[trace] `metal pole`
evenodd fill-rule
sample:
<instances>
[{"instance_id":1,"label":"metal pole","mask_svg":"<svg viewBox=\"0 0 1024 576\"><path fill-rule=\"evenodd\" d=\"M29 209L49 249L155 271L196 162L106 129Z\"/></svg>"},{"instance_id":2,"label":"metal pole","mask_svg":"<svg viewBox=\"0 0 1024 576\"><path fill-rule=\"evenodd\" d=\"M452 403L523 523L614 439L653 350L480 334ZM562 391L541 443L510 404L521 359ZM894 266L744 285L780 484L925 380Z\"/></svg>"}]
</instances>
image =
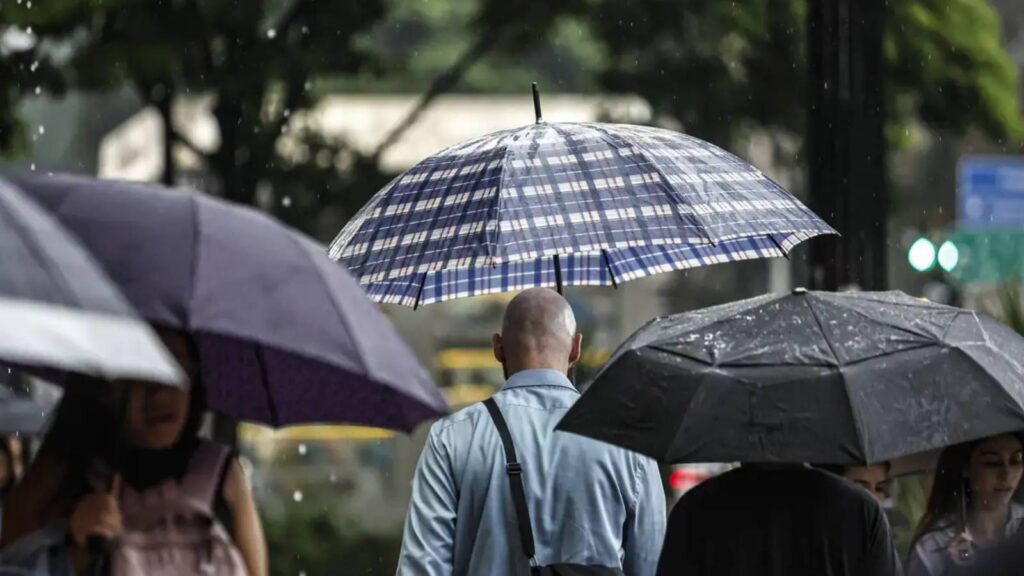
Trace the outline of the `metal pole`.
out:
<instances>
[{"instance_id":1,"label":"metal pole","mask_svg":"<svg viewBox=\"0 0 1024 576\"><path fill-rule=\"evenodd\" d=\"M882 73L883 62L882 43L885 8L885 0L811 0L808 15L808 138L809 160L810 207L836 228L843 237L814 239L810 244L810 287L832 290L854 283L864 289L881 289L887 286L886 245L887 199L885 187L885 153Z\"/></svg>"}]
</instances>

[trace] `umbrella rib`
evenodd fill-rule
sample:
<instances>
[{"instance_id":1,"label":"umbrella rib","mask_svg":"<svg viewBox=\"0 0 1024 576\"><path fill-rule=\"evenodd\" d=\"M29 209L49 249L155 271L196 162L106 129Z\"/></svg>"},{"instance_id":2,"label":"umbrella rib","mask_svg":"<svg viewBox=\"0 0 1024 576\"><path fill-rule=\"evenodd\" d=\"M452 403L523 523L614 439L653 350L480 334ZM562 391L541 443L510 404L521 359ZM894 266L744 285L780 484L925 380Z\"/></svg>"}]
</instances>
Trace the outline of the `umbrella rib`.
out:
<instances>
[{"instance_id":1,"label":"umbrella rib","mask_svg":"<svg viewBox=\"0 0 1024 576\"><path fill-rule=\"evenodd\" d=\"M864 430L859 419L855 408L843 365L833 345L829 339L820 318L811 303L810 295L804 295L803 300L815 321L824 341L828 346L830 351L835 359L838 374L843 384L849 406L854 429L858 439L860 447L865 452L864 456L867 456L866 430Z\"/></svg>"},{"instance_id":2,"label":"umbrella rib","mask_svg":"<svg viewBox=\"0 0 1024 576\"><path fill-rule=\"evenodd\" d=\"M836 366L842 366L841 362L835 348L829 339L822 323L811 303L809 295L804 295L803 300L815 321L816 324L835 361Z\"/></svg>"},{"instance_id":3,"label":"umbrella rib","mask_svg":"<svg viewBox=\"0 0 1024 576\"><path fill-rule=\"evenodd\" d=\"M199 251L201 233L200 226L200 213L199 200L198 196L194 194L189 194L189 202L192 210L193 232L192 236L193 248L192 253L193 257L190 266L191 277L188 284L189 293L187 298L188 306L187 310L193 310L199 268L200 250ZM184 327L187 331L192 328L191 323L191 314L184 318Z\"/></svg>"},{"instance_id":4,"label":"umbrella rib","mask_svg":"<svg viewBox=\"0 0 1024 576\"><path fill-rule=\"evenodd\" d=\"M72 284L68 278L64 275L61 267L55 265L54 261L40 243L33 230L28 229L15 216L6 219L11 227L15 228L21 232L18 236L23 239L26 247L38 260L46 262L45 272L52 280L56 284L60 285L65 295L73 297L75 307L81 307L82 303L75 297L75 292L71 289ZM29 202L35 203L35 198L28 198ZM15 189L15 193L19 193L21 189ZM22 195L28 197L27 192ZM46 210L39 206L39 210ZM101 268L97 263L97 268Z\"/></svg>"},{"instance_id":5,"label":"umbrella rib","mask_svg":"<svg viewBox=\"0 0 1024 576\"><path fill-rule=\"evenodd\" d=\"M270 388L268 375L263 353L263 346L259 344L254 345L256 349L255 353L258 366L261 374L260 381L266 395L269 414L274 426L278 427L282 425L278 414L274 397Z\"/></svg>"},{"instance_id":6,"label":"umbrella rib","mask_svg":"<svg viewBox=\"0 0 1024 576\"><path fill-rule=\"evenodd\" d=\"M776 240L774 234L767 234L768 239L772 241L779 250L784 258L788 260L790 259L789 252L783 247L781 243Z\"/></svg>"}]
</instances>

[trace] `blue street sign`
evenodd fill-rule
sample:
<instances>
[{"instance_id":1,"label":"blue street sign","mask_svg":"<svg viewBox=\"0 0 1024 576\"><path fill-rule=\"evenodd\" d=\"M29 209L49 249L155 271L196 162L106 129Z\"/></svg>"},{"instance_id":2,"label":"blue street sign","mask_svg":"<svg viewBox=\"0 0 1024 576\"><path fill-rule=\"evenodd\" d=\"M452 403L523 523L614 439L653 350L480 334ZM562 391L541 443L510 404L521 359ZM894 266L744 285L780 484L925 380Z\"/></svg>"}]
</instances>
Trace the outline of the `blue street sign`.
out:
<instances>
[{"instance_id":1,"label":"blue street sign","mask_svg":"<svg viewBox=\"0 0 1024 576\"><path fill-rule=\"evenodd\" d=\"M1024 157L1002 156L968 156L961 159L959 167L958 198L958 223L962 226L996 228L1024 228Z\"/></svg>"}]
</instances>

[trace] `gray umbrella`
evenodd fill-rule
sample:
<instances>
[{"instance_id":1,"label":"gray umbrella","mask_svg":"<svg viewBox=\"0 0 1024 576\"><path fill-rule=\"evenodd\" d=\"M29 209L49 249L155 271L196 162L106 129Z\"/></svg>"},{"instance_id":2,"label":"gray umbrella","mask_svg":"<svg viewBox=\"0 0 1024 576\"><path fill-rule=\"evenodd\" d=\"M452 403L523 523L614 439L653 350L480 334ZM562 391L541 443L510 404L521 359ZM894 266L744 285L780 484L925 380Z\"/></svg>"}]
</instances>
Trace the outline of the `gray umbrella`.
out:
<instances>
[{"instance_id":1,"label":"gray umbrella","mask_svg":"<svg viewBox=\"0 0 1024 576\"><path fill-rule=\"evenodd\" d=\"M277 426L302 423L354 423L409 431L421 421L447 413L447 404L400 336L344 268L329 259L325 248L262 213L190 191L150 184L53 175L17 179L17 183L84 243L143 317L154 323L186 331L195 342L209 407L235 418Z\"/></svg>"},{"instance_id":2,"label":"gray umbrella","mask_svg":"<svg viewBox=\"0 0 1024 576\"><path fill-rule=\"evenodd\" d=\"M11 434L15 433L31 435L35 435L42 431L52 408L29 398L19 396L6 386L0 385L0 434Z\"/></svg>"},{"instance_id":3,"label":"gray umbrella","mask_svg":"<svg viewBox=\"0 0 1024 576\"><path fill-rule=\"evenodd\" d=\"M788 295L769 295L651 321L622 345L558 428L631 449L667 462L812 462L841 464L879 461L1024 428L1024 339L987 315L919 300L901 293L831 293L798 291Z\"/></svg>"},{"instance_id":4,"label":"gray umbrella","mask_svg":"<svg viewBox=\"0 0 1024 576\"><path fill-rule=\"evenodd\" d=\"M182 383L180 370L148 325L140 320L132 308L78 242L38 206L8 181L0 179L0 362L57 375L73 373L104 379L138 379L167 384Z\"/></svg>"}]
</instances>

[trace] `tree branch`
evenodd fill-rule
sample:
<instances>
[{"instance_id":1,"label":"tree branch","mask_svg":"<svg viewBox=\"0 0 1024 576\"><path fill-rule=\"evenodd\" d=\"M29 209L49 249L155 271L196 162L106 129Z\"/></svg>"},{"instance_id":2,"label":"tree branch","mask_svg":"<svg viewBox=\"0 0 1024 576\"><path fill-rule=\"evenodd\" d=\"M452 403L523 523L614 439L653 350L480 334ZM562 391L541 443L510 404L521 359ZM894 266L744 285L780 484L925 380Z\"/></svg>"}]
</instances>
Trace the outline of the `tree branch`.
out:
<instances>
[{"instance_id":1,"label":"tree branch","mask_svg":"<svg viewBox=\"0 0 1024 576\"><path fill-rule=\"evenodd\" d=\"M437 97L449 91L460 82L467 70L493 49L502 35L500 27L481 30L473 44L444 72L436 77L426 91L422 95L414 107L396 127L391 130L374 151L370 158L375 164L384 152L399 140L402 135L415 124L423 113Z\"/></svg>"},{"instance_id":2,"label":"tree branch","mask_svg":"<svg viewBox=\"0 0 1024 576\"><path fill-rule=\"evenodd\" d=\"M170 141L173 143L179 143L183 145L202 160L206 162L210 159L209 155L184 135L175 129L172 129L170 137Z\"/></svg>"}]
</instances>

